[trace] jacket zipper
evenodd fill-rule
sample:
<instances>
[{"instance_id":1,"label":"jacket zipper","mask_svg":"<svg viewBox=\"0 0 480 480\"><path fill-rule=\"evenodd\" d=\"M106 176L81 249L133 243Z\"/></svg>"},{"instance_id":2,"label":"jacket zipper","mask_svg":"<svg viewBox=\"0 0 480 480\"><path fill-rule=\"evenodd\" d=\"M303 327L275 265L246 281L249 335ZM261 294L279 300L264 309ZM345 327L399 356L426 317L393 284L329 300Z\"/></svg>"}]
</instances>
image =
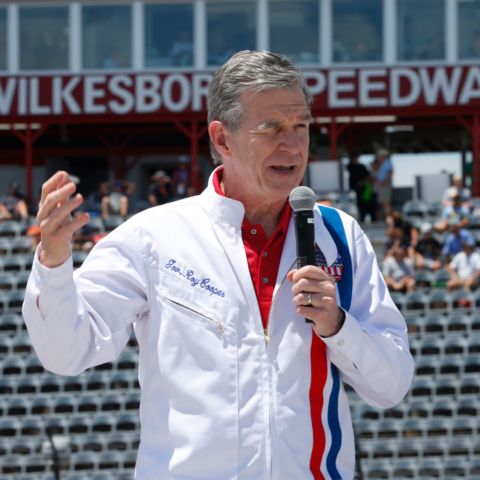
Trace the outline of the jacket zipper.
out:
<instances>
[{"instance_id":1,"label":"jacket zipper","mask_svg":"<svg viewBox=\"0 0 480 480\"><path fill-rule=\"evenodd\" d=\"M200 312L186 305L176 301L169 298L166 299L173 304L174 304L183 308L204 318L208 320L217 327L219 335L223 337L225 333L224 325L219 321Z\"/></svg>"},{"instance_id":2,"label":"jacket zipper","mask_svg":"<svg viewBox=\"0 0 480 480\"><path fill-rule=\"evenodd\" d=\"M283 285L286 279L287 274L295 264L296 260L295 260L287 271L287 272L282 279L281 283L279 287L274 294L270 305L269 314L268 314L266 327L264 329L264 335L266 344L268 345L270 341L270 333L269 335L270 324L272 309L273 305L278 293Z\"/></svg>"}]
</instances>

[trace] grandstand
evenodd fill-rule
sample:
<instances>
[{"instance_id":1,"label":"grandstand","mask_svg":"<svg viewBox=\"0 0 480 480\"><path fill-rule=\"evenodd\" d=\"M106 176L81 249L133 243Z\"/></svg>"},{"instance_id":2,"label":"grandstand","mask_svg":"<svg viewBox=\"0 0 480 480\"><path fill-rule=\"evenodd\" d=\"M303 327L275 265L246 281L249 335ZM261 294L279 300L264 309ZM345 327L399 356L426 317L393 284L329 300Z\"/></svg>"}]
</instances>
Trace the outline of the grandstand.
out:
<instances>
[{"instance_id":1,"label":"grandstand","mask_svg":"<svg viewBox=\"0 0 480 480\"><path fill-rule=\"evenodd\" d=\"M245 48L269 49L289 55L305 72L314 94L312 136L312 154L315 160L335 160L358 153L372 153L374 145L387 144L392 152L460 152L464 177L474 193L475 210L480 212L479 34L480 0L249 0L238 2L214 0L110 0L99 5L89 0L0 1L0 193L11 180L19 180L28 196L34 199L44 178L60 167L80 177L80 191L86 196L94 192L99 182L121 178L138 184L134 199L139 206L150 174L160 168L170 174L178 165L181 154L191 158L192 184L199 191L212 168L205 128L205 89L213 71L229 52ZM45 372L32 349L21 315L21 304L32 260L31 239L26 233L32 221L1 221L0 229L0 480L54 479L57 466L63 480L131 480L139 440L137 360L137 344L133 337L117 362L101 365L76 377L62 377ZM416 273L417 289L409 293L392 292L407 321L411 348L416 360L416 374L411 391L399 406L383 411L368 406L353 392L349 392L358 450L358 478L420 479L457 478L480 479L480 309L480 292L447 291L448 274L443 270ZM439 215L439 206L414 197L413 190L402 207L404 216L414 222L433 222ZM363 225L381 261L387 239L384 222ZM94 217L89 226L90 234L104 235L123 219ZM328 200L355 216L354 197L346 192L329 192ZM480 217L473 217L470 228L480 247ZM79 267L87 254L80 247L72 253L75 267ZM215 38L225 38L223 52ZM116 53L107 47L114 40Z\"/></svg>"},{"instance_id":2,"label":"grandstand","mask_svg":"<svg viewBox=\"0 0 480 480\"><path fill-rule=\"evenodd\" d=\"M26 235L27 225L13 222L4 238L0 277L1 299L0 336L0 479L53 479L58 467L62 479L73 480L93 479L99 480L132 478L139 437L138 405L140 396L137 375L137 345L133 336L117 362L100 365L75 377L64 377L45 372L33 351L20 312L22 294L31 261L31 252L13 253L16 245L26 245L30 240ZM358 478L420 479L437 478L459 478L480 479L480 434L478 428L478 416L480 412L480 289L472 292L448 291L445 287L446 276L444 270L433 273L411 293L393 293L394 300L407 320L411 350L416 360L416 375L410 392L401 404L391 409L382 410L367 406L353 391L349 391L357 445ZM364 225L365 231L377 249L380 261L386 239L384 223ZM75 251L79 266L85 257L85 251ZM461 294L469 298L468 304L455 302ZM416 217L421 222L428 217Z\"/></svg>"}]
</instances>

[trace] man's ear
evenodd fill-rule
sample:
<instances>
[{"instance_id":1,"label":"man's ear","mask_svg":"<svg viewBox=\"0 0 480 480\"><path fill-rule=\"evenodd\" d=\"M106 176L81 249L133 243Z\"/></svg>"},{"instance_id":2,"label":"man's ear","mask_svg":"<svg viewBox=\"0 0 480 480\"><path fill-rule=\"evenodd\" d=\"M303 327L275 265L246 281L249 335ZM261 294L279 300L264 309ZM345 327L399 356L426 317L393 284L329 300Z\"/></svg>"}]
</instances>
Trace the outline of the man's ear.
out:
<instances>
[{"instance_id":1,"label":"man's ear","mask_svg":"<svg viewBox=\"0 0 480 480\"><path fill-rule=\"evenodd\" d=\"M228 141L229 133L223 124L223 123L217 120L215 120L209 123L208 130L210 138L213 145L222 158L230 158L231 152Z\"/></svg>"}]
</instances>

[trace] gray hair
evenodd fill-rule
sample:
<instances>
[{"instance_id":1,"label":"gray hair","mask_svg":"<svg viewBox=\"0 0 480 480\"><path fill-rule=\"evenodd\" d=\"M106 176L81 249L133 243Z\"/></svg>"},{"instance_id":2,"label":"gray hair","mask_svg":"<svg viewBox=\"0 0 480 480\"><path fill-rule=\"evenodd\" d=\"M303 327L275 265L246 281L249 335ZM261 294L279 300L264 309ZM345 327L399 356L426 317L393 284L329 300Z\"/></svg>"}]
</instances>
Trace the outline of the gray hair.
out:
<instances>
[{"instance_id":1,"label":"gray hair","mask_svg":"<svg viewBox=\"0 0 480 480\"><path fill-rule=\"evenodd\" d=\"M268 51L254 51L244 50L235 54L222 66L216 71L210 84L208 96L208 123L217 120L221 122L232 131L236 131L241 125L243 113L243 107L240 95L245 92L258 92L273 88L291 88L300 87L304 95L307 106L311 108L312 95L300 70L285 57ZM222 159L210 141L211 155L216 162L220 163Z\"/></svg>"}]
</instances>

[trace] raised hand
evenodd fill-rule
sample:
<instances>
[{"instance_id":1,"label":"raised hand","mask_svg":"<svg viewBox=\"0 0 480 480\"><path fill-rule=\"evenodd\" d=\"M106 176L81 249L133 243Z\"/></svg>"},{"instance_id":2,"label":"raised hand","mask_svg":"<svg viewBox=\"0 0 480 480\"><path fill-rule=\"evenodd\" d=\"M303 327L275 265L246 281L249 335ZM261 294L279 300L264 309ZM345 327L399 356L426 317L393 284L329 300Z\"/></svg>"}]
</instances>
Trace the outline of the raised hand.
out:
<instances>
[{"instance_id":1,"label":"raised hand","mask_svg":"<svg viewBox=\"0 0 480 480\"><path fill-rule=\"evenodd\" d=\"M41 239L39 259L42 264L50 268L58 266L65 262L71 254L71 241L73 233L87 224L90 216L86 213L80 213L72 217L72 213L83 201L81 194L74 195L76 188L75 184L69 180L69 174L64 171L58 171L43 184L37 216L37 222L41 231Z\"/></svg>"}]
</instances>

